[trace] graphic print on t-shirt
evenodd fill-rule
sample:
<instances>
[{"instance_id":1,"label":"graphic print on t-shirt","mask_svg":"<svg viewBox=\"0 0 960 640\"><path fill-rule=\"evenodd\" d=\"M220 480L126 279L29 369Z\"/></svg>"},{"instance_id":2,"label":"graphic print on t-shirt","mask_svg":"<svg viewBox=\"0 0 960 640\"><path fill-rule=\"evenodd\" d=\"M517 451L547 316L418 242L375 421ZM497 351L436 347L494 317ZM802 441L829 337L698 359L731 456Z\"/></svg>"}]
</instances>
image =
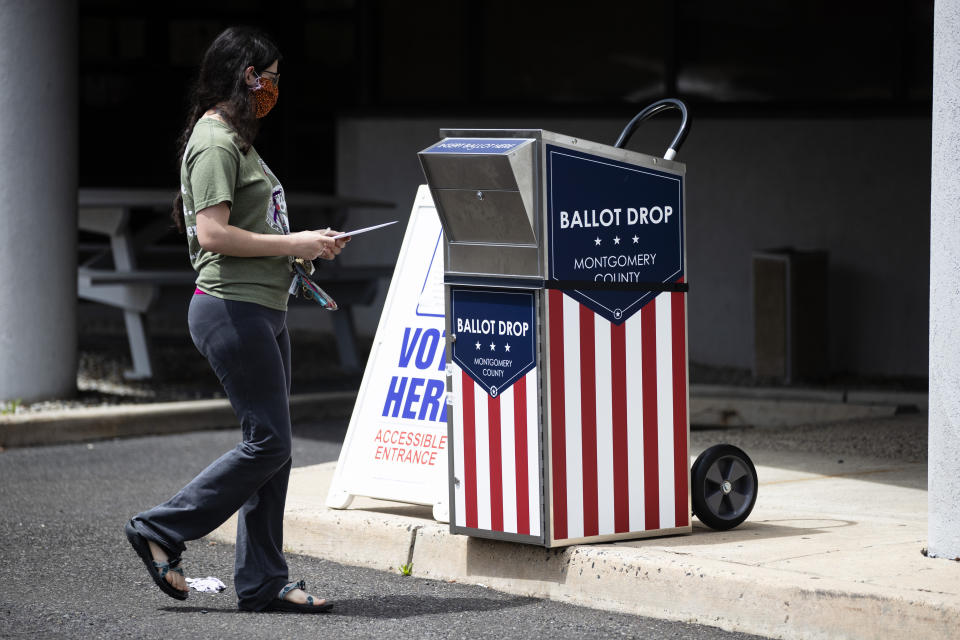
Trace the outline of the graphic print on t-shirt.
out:
<instances>
[{"instance_id":1,"label":"graphic print on t-shirt","mask_svg":"<svg viewBox=\"0 0 960 640\"><path fill-rule=\"evenodd\" d=\"M262 159L259 159L259 164L273 186L271 193L271 197L267 207L266 216L266 220L269 226L274 230L280 233L286 234L290 234L287 212L287 207L283 188L276 177Z\"/></svg>"}]
</instances>

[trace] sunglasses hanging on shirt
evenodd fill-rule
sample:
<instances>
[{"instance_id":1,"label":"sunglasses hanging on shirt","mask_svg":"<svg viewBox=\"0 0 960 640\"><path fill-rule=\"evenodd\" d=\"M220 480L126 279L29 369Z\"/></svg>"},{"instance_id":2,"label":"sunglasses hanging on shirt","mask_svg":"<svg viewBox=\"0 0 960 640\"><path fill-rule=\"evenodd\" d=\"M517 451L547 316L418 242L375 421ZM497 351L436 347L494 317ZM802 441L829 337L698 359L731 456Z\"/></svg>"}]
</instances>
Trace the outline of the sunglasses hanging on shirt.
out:
<instances>
[{"instance_id":1,"label":"sunglasses hanging on shirt","mask_svg":"<svg viewBox=\"0 0 960 640\"><path fill-rule=\"evenodd\" d=\"M312 261L297 258L293 262L294 275L289 292L293 295L314 300L327 310L334 311L338 309L337 303L318 285L309 277L316 271Z\"/></svg>"}]
</instances>

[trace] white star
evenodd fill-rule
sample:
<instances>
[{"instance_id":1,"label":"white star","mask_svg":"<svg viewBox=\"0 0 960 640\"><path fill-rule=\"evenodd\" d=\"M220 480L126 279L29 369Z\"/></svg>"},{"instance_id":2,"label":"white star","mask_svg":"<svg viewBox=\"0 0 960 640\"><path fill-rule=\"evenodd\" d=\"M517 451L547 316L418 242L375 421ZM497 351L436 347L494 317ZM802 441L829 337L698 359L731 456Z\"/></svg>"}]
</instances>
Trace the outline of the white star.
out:
<instances>
[{"instance_id":1,"label":"white star","mask_svg":"<svg viewBox=\"0 0 960 640\"><path fill-rule=\"evenodd\" d=\"M634 244L637 244L639 239L638 236L634 235L632 239Z\"/></svg>"},{"instance_id":2,"label":"white star","mask_svg":"<svg viewBox=\"0 0 960 640\"><path fill-rule=\"evenodd\" d=\"M620 240L619 236L616 236L614 239L614 244L618 245L620 244Z\"/></svg>"},{"instance_id":3,"label":"white star","mask_svg":"<svg viewBox=\"0 0 960 640\"><path fill-rule=\"evenodd\" d=\"M491 342L490 345L490 350L493 351L495 350L495 343Z\"/></svg>"},{"instance_id":4,"label":"white star","mask_svg":"<svg viewBox=\"0 0 960 640\"><path fill-rule=\"evenodd\" d=\"M598 237L596 237L595 240L595 245L598 246L601 244L601 239Z\"/></svg>"},{"instance_id":5,"label":"white star","mask_svg":"<svg viewBox=\"0 0 960 640\"><path fill-rule=\"evenodd\" d=\"M509 343L506 343L505 346L505 350L506 352L510 352L510 347Z\"/></svg>"},{"instance_id":6,"label":"white star","mask_svg":"<svg viewBox=\"0 0 960 640\"><path fill-rule=\"evenodd\" d=\"M481 347L481 345L479 341L475 344L476 349L479 350Z\"/></svg>"}]
</instances>

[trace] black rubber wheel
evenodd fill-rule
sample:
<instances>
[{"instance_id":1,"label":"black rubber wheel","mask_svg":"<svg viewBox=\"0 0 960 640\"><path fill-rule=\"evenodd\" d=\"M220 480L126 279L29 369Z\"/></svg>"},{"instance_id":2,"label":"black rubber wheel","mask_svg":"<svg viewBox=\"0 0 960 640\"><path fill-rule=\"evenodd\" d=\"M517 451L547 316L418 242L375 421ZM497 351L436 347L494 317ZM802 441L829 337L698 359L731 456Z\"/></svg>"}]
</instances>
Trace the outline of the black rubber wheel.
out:
<instances>
[{"instance_id":1,"label":"black rubber wheel","mask_svg":"<svg viewBox=\"0 0 960 640\"><path fill-rule=\"evenodd\" d=\"M755 467L747 454L733 445L719 444L709 448L699 455L691 468L691 494L694 515L703 523L716 530L728 530L740 524L749 516L756 502L758 482Z\"/></svg>"}]
</instances>

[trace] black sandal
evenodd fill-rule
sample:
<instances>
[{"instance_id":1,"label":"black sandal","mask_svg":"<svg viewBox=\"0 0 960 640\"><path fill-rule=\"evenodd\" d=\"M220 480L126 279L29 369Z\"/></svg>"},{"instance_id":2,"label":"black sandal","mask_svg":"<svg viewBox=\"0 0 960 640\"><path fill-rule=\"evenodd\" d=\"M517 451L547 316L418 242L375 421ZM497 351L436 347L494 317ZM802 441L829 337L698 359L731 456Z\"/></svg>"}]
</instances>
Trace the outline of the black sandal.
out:
<instances>
[{"instance_id":1,"label":"black sandal","mask_svg":"<svg viewBox=\"0 0 960 640\"><path fill-rule=\"evenodd\" d=\"M183 569L179 567L181 560L179 556L162 563L154 562L147 539L133 528L132 522L128 522L125 526L125 533L131 545L146 567L152 579L161 590L169 596L179 600L186 600L188 596L188 591L182 591L172 586L165 578L168 572L172 571L183 575Z\"/></svg>"},{"instance_id":2,"label":"black sandal","mask_svg":"<svg viewBox=\"0 0 960 640\"><path fill-rule=\"evenodd\" d=\"M285 596L291 591L298 588L306 592L306 585L304 580L299 580L301 581L288 583L280 592L277 598L273 600L265 607L264 611L286 612L293 613L322 613L327 612L333 608L333 604L327 601L322 605L313 604L314 600L313 596L307 595L307 603L295 603L284 600Z\"/></svg>"}]
</instances>

